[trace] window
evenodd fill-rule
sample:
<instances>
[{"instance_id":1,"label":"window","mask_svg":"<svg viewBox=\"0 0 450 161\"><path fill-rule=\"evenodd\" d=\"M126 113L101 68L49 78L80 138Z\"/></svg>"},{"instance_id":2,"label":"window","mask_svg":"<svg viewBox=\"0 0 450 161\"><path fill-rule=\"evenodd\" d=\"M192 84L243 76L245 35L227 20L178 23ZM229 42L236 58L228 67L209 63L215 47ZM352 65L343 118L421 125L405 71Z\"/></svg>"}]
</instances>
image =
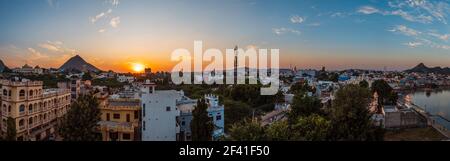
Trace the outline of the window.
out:
<instances>
[{"instance_id":1,"label":"window","mask_svg":"<svg viewBox=\"0 0 450 161\"><path fill-rule=\"evenodd\" d=\"M31 125L33 124L33 118L31 118L33 117L29 118L28 124Z\"/></svg>"},{"instance_id":2,"label":"window","mask_svg":"<svg viewBox=\"0 0 450 161\"><path fill-rule=\"evenodd\" d=\"M31 103L29 106L29 113L32 113L33 111L33 105Z\"/></svg>"},{"instance_id":3,"label":"window","mask_svg":"<svg viewBox=\"0 0 450 161\"><path fill-rule=\"evenodd\" d=\"M5 88L3 91L3 95L6 96L8 95L8 92Z\"/></svg>"},{"instance_id":4,"label":"window","mask_svg":"<svg viewBox=\"0 0 450 161\"><path fill-rule=\"evenodd\" d=\"M20 90L19 95L20 97L24 97L25 95L25 91L24 90Z\"/></svg>"},{"instance_id":5,"label":"window","mask_svg":"<svg viewBox=\"0 0 450 161\"><path fill-rule=\"evenodd\" d=\"M171 111L171 107L169 106L167 106L166 109L166 111Z\"/></svg>"},{"instance_id":6,"label":"window","mask_svg":"<svg viewBox=\"0 0 450 161\"><path fill-rule=\"evenodd\" d=\"M120 114L113 114L113 118L116 119L120 119Z\"/></svg>"},{"instance_id":7,"label":"window","mask_svg":"<svg viewBox=\"0 0 450 161\"><path fill-rule=\"evenodd\" d=\"M131 120L130 115L131 114L126 114L126 121L129 122L130 122L130 118Z\"/></svg>"},{"instance_id":8,"label":"window","mask_svg":"<svg viewBox=\"0 0 450 161\"><path fill-rule=\"evenodd\" d=\"M24 126L24 120L22 118L19 122L19 127L20 127Z\"/></svg>"},{"instance_id":9,"label":"window","mask_svg":"<svg viewBox=\"0 0 450 161\"><path fill-rule=\"evenodd\" d=\"M12 94L11 90L9 90L8 95L9 96L13 95Z\"/></svg>"},{"instance_id":10,"label":"window","mask_svg":"<svg viewBox=\"0 0 450 161\"><path fill-rule=\"evenodd\" d=\"M147 130L145 129L146 127L146 123L147 122L143 121L143 125L142 128L143 126L143 131Z\"/></svg>"},{"instance_id":11,"label":"window","mask_svg":"<svg viewBox=\"0 0 450 161\"><path fill-rule=\"evenodd\" d=\"M19 110L19 112L24 112L25 110L25 105L20 105Z\"/></svg>"},{"instance_id":12,"label":"window","mask_svg":"<svg viewBox=\"0 0 450 161\"><path fill-rule=\"evenodd\" d=\"M216 120L221 120L221 115L217 115L216 118Z\"/></svg>"},{"instance_id":13,"label":"window","mask_svg":"<svg viewBox=\"0 0 450 161\"><path fill-rule=\"evenodd\" d=\"M138 115L139 117L139 112L138 111L134 111L134 119L138 119L139 118Z\"/></svg>"},{"instance_id":14,"label":"window","mask_svg":"<svg viewBox=\"0 0 450 161\"><path fill-rule=\"evenodd\" d=\"M181 124L183 127L185 125L185 121L182 121Z\"/></svg>"},{"instance_id":15,"label":"window","mask_svg":"<svg viewBox=\"0 0 450 161\"><path fill-rule=\"evenodd\" d=\"M122 139L125 140L130 140L131 139L131 135L128 133L123 133L122 135Z\"/></svg>"},{"instance_id":16,"label":"window","mask_svg":"<svg viewBox=\"0 0 450 161\"><path fill-rule=\"evenodd\" d=\"M143 104L142 111L143 109L143 115L142 113L143 117L145 117L145 115L146 111L145 113L146 108L146 104Z\"/></svg>"},{"instance_id":17,"label":"window","mask_svg":"<svg viewBox=\"0 0 450 161\"><path fill-rule=\"evenodd\" d=\"M33 90L31 90L30 89L29 94L30 97L33 96Z\"/></svg>"},{"instance_id":18,"label":"window","mask_svg":"<svg viewBox=\"0 0 450 161\"><path fill-rule=\"evenodd\" d=\"M106 116L106 121L110 121L110 113L107 113Z\"/></svg>"}]
</instances>

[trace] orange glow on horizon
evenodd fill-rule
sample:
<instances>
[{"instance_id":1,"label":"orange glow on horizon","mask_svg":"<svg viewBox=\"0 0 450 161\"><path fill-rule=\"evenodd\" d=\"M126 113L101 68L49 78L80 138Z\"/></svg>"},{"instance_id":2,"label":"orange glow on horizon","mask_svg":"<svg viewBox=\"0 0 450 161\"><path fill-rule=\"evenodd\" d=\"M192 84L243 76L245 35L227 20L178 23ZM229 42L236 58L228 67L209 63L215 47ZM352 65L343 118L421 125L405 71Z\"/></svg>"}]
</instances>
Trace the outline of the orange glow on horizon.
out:
<instances>
[{"instance_id":1,"label":"orange glow on horizon","mask_svg":"<svg viewBox=\"0 0 450 161\"><path fill-rule=\"evenodd\" d=\"M132 63L132 66L131 67L134 72L139 73L143 72L145 68L145 65L144 65L140 63Z\"/></svg>"}]
</instances>

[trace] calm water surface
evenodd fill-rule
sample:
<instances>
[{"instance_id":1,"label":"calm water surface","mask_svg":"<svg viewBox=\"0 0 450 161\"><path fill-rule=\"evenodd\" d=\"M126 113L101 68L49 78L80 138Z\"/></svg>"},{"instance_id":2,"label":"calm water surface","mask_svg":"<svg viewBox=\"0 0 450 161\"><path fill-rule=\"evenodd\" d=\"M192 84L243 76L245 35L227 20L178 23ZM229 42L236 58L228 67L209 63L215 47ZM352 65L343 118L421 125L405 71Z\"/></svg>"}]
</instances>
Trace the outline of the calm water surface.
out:
<instances>
[{"instance_id":1,"label":"calm water surface","mask_svg":"<svg viewBox=\"0 0 450 161\"><path fill-rule=\"evenodd\" d=\"M436 115L440 115L448 119L450 119L450 90L442 90L440 91L433 91L431 92L419 91L412 94L412 102L417 105L421 107L426 111L432 114Z\"/></svg>"}]
</instances>

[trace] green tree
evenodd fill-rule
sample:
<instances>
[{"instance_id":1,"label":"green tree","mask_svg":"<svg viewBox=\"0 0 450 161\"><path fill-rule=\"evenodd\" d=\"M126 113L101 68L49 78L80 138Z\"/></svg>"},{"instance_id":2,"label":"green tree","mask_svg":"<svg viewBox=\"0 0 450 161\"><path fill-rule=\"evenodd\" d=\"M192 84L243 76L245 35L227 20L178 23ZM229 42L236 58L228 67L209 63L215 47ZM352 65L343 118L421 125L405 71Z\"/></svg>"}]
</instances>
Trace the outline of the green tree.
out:
<instances>
[{"instance_id":1,"label":"green tree","mask_svg":"<svg viewBox=\"0 0 450 161\"><path fill-rule=\"evenodd\" d=\"M359 86L365 88L369 88L369 83L365 80L363 80L359 82Z\"/></svg>"},{"instance_id":2,"label":"green tree","mask_svg":"<svg viewBox=\"0 0 450 161\"><path fill-rule=\"evenodd\" d=\"M212 133L214 129L214 126L211 119L209 118L207 110L208 106L206 103L205 99L201 99L197 101L197 104L195 108L192 113L193 117L193 119L191 122L192 140L195 141L211 141L212 139Z\"/></svg>"},{"instance_id":3,"label":"green tree","mask_svg":"<svg viewBox=\"0 0 450 161\"><path fill-rule=\"evenodd\" d=\"M239 122L251 117L252 115L253 110L247 104L237 101L236 101L225 99L224 104L224 112L226 113L225 118L225 129L227 133L229 129L230 129L232 125Z\"/></svg>"},{"instance_id":4,"label":"green tree","mask_svg":"<svg viewBox=\"0 0 450 161\"><path fill-rule=\"evenodd\" d=\"M8 117L7 120L7 129L6 138L4 138L8 141L16 141L16 126L15 119L11 118L13 117Z\"/></svg>"},{"instance_id":5,"label":"green tree","mask_svg":"<svg viewBox=\"0 0 450 161\"><path fill-rule=\"evenodd\" d=\"M82 80L92 80L93 79L90 72L85 73L82 77Z\"/></svg>"},{"instance_id":6,"label":"green tree","mask_svg":"<svg viewBox=\"0 0 450 161\"><path fill-rule=\"evenodd\" d=\"M265 128L261 126L260 125L257 121L254 121L247 119L244 121L239 123L233 124L230 130L229 131L229 139L233 141L266 141Z\"/></svg>"},{"instance_id":7,"label":"green tree","mask_svg":"<svg viewBox=\"0 0 450 161\"><path fill-rule=\"evenodd\" d=\"M293 97L293 102L291 106L291 110L288 114L288 118L290 123L292 123L298 119L300 117L304 116L308 116L312 114L320 114L322 105L320 101L317 97L307 96L305 96L307 95L302 93L298 93Z\"/></svg>"},{"instance_id":8,"label":"green tree","mask_svg":"<svg viewBox=\"0 0 450 161\"><path fill-rule=\"evenodd\" d=\"M371 88L371 92L373 93L377 92L378 96L379 104L382 105L386 105L384 104L391 105L395 105L398 99L397 94L393 89L386 81L382 80L377 80L373 82Z\"/></svg>"},{"instance_id":9,"label":"green tree","mask_svg":"<svg viewBox=\"0 0 450 161\"><path fill-rule=\"evenodd\" d=\"M60 126L59 131L61 135L65 141L95 141L100 140L98 133L98 123L100 120L100 115L101 115L97 98L92 95L82 95L72 104L70 109L63 119Z\"/></svg>"},{"instance_id":10,"label":"green tree","mask_svg":"<svg viewBox=\"0 0 450 161\"><path fill-rule=\"evenodd\" d=\"M267 139L273 141L289 141L290 137L289 128L288 122L286 121L278 121L268 126L268 128L266 130Z\"/></svg>"},{"instance_id":11,"label":"green tree","mask_svg":"<svg viewBox=\"0 0 450 161\"><path fill-rule=\"evenodd\" d=\"M363 88L358 85L347 85L336 92L335 99L332 104L330 116L332 124L332 140L348 140L357 141L367 140L372 136L371 129L371 115L368 110L368 107L370 96L369 90L367 88Z\"/></svg>"},{"instance_id":12,"label":"green tree","mask_svg":"<svg viewBox=\"0 0 450 161\"><path fill-rule=\"evenodd\" d=\"M329 135L330 135L331 125L331 121L330 121L325 118L321 116L316 114L312 114L312 115L304 117L300 117L297 121L292 127L292 131L293 135L291 139L294 140L319 141L323 141L327 140Z\"/></svg>"},{"instance_id":13,"label":"green tree","mask_svg":"<svg viewBox=\"0 0 450 161\"><path fill-rule=\"evenodd\" d=\"M294 94L301 93L313 92L312 87L311 89L311 85L310 87L307 82L298 82L294 84L290 87L289 92Z\"/></svg>"}]
</instances>

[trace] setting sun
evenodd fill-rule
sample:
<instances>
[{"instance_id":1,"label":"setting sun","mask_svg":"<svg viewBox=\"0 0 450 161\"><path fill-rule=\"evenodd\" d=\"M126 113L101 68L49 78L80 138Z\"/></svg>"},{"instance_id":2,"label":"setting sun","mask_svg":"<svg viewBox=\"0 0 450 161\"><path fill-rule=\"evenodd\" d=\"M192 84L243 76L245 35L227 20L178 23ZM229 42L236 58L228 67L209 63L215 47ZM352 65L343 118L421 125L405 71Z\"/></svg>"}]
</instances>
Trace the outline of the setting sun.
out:
<instances>
[{"instance_id":1,"label":"setting sun","mask_svg":"<svg viewBox=\"0 0 450 161\"><path fill-rule=\"evenodd\" d=\"M145 65L144 65L140 63L133 63L132 66L132 70L135 72L141 72L145 69Z\"/></svg>"}]
</instances>

